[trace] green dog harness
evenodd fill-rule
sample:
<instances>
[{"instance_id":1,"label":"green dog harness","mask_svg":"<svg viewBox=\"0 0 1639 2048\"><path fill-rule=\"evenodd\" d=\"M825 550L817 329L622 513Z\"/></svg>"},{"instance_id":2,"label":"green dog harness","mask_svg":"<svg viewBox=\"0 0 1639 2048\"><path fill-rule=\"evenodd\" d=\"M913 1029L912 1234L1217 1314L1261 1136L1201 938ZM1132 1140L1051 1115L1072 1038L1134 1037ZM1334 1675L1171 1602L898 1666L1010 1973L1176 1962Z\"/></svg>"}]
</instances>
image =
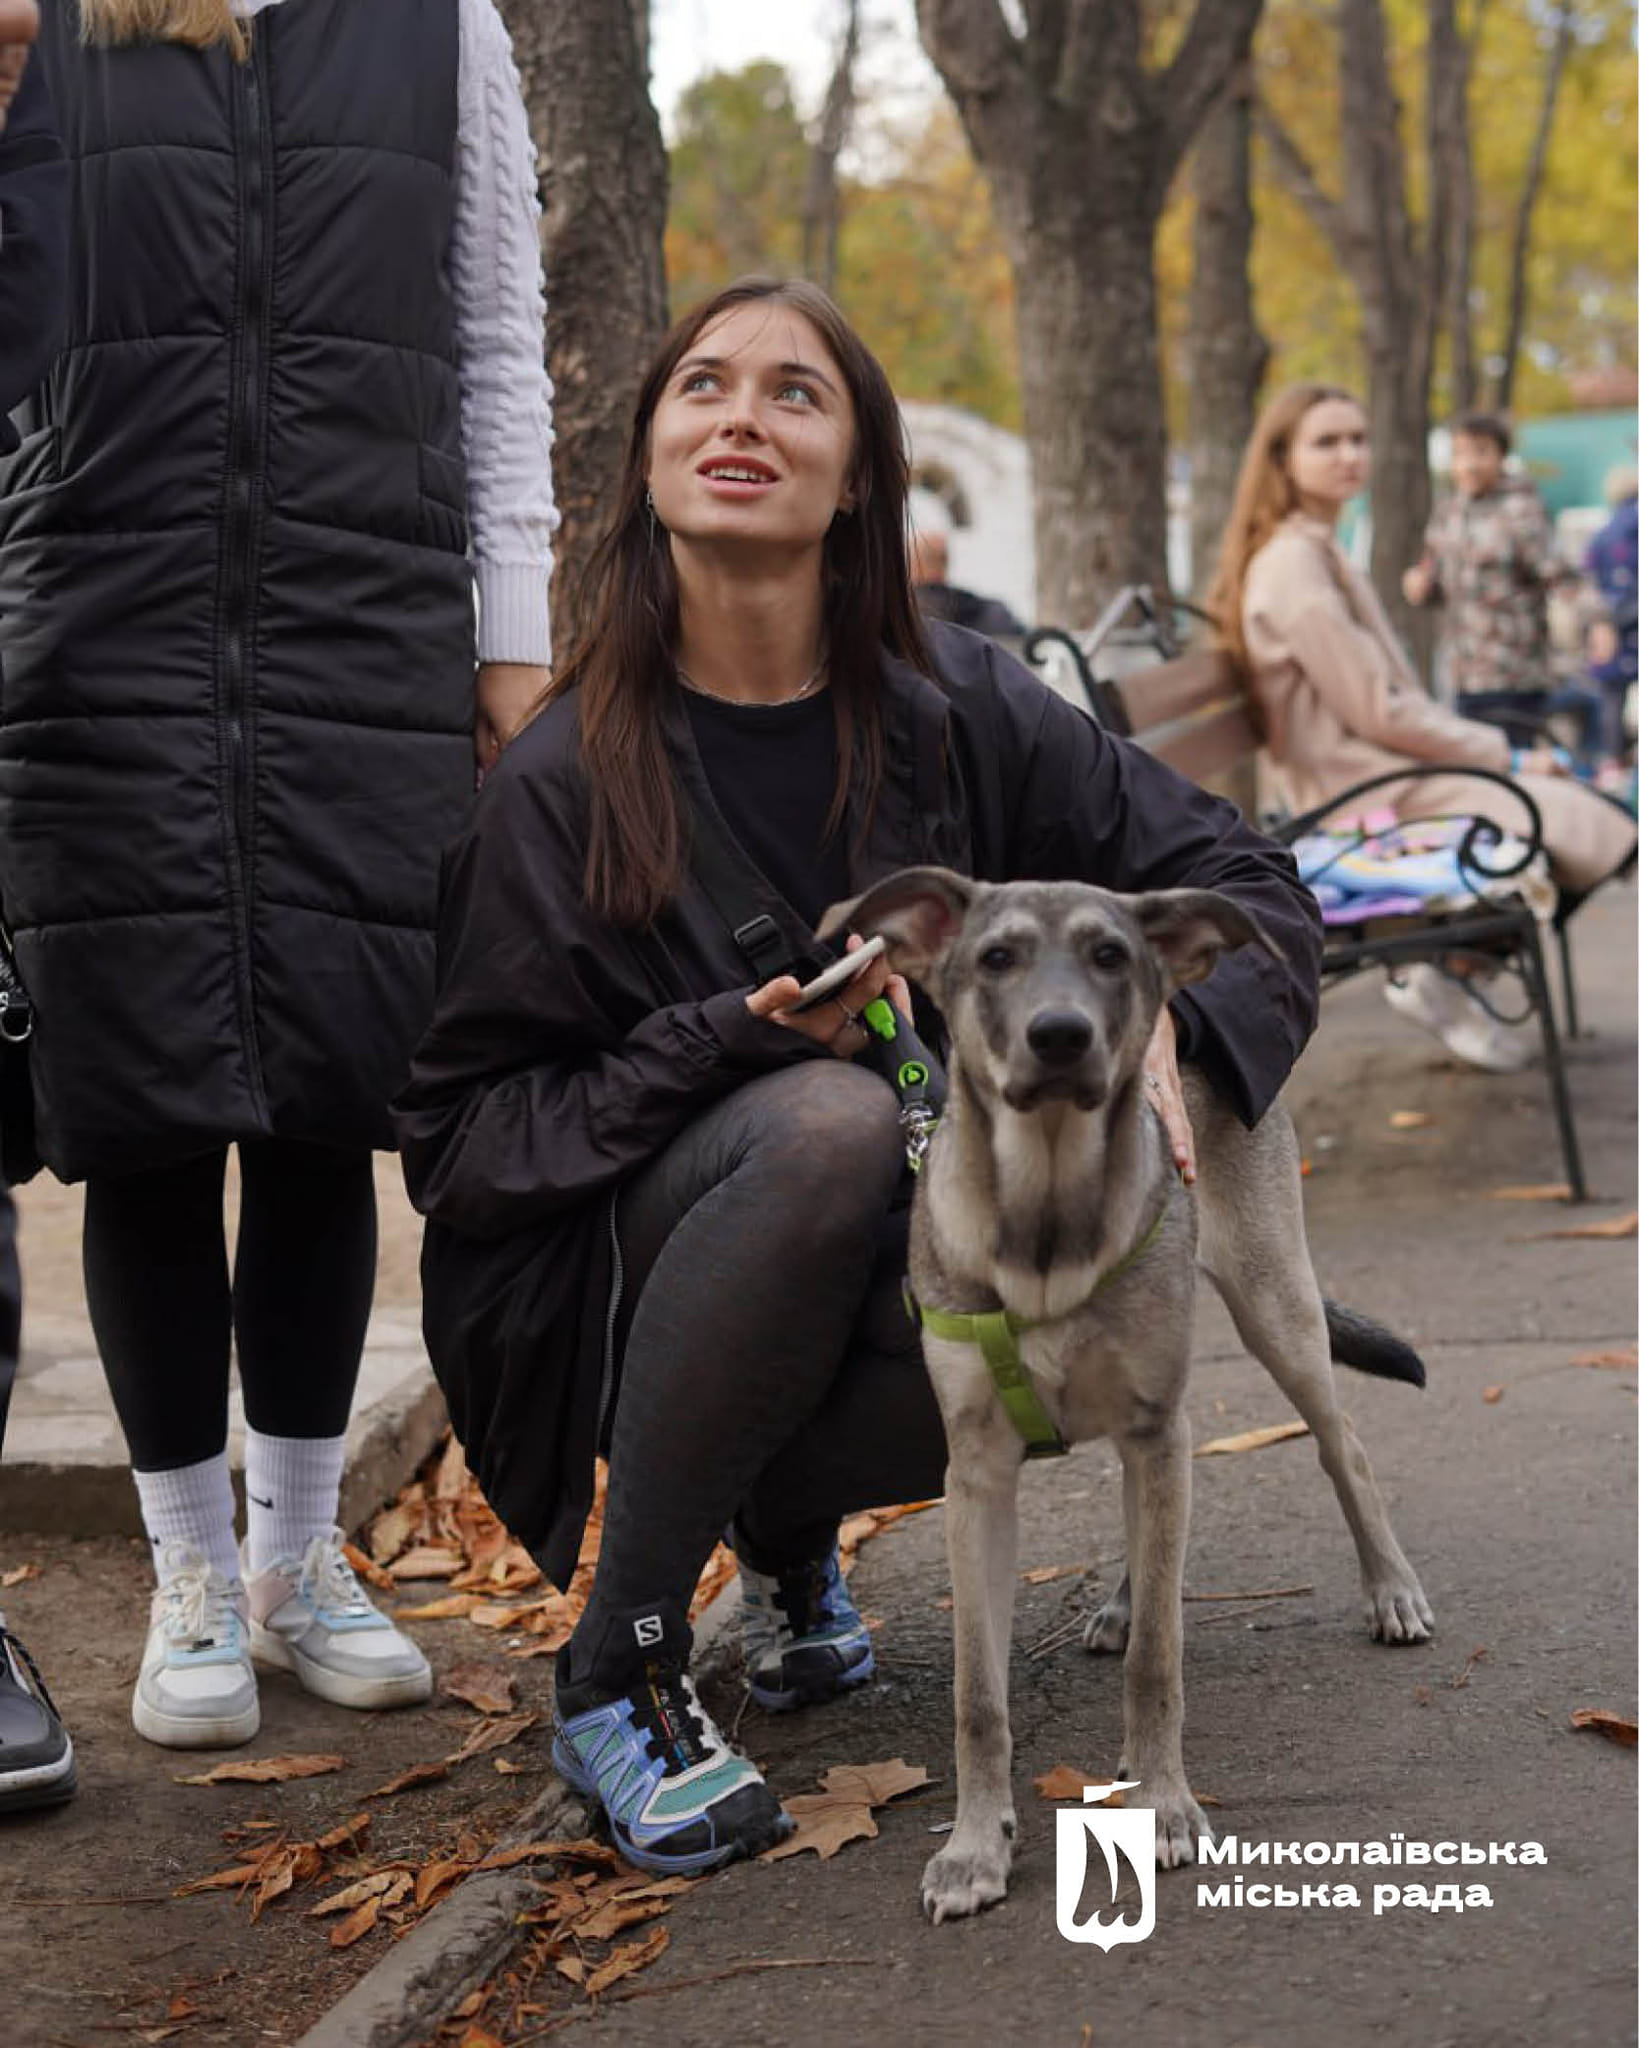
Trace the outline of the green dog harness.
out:
<instances>
[{"instance_id":1,"label":"green dog harness","mask_svg":"<svg viewBox=\"0 0 1639 2048\"><path fill-rule=\"evenodd\" d=\"M920 1329L950 1340L978 1345L1002 1406L1024 1444L1026 1459L1064 1455L1070 1447L1045 1409L1020 1353L1017 1338L1026 1331L1043 1326L1043 1320L1021 1318L1004 1309L985 1312L959 1313L929 1308L916 1300L907 1277L903 1291L907 1311ZM1098 1279L1092 1293L1105 1291L1141 1261L1157 1240L1171 1205L1170 1195L1140 1242Z\"/></svg>"}]
</instances>

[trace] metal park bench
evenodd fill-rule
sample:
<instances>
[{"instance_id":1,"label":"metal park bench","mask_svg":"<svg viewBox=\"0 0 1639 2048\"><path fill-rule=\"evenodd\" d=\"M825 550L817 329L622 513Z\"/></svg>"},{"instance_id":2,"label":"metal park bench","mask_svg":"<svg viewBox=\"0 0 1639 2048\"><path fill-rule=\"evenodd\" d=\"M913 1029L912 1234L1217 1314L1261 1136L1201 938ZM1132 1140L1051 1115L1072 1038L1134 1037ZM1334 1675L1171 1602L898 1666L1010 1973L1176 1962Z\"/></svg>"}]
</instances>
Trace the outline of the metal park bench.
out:
<instances>
[{"instance_id":1,"label":"metal park bench","mask_svg":"<svg viewBox=\"0 0 1639 2048\"><path fill-rule=\"evenodd\" d=\"M1190 606L1163 604L1147 586L1123 589L1087 633L1042 626L1025 637L1023 657L1039 669L1057 668L1060 688L1070 679L1096 722L1150 751L1193 781L1233 795L1250 811L1253 768L1260 743L1239 685L1225 658L1208 643L1185 644L1177 616L1207 617ZM1464 768L1454 771L1508 790L1530 818L1529 839L1512 838L1483 816L1468 820L1455 848L1459 899L1380 916L1326 913L1322 976L1327 987L1367 971L1462 954L1486 955L1517 976L1526 1003L1519 1022L1535 1014L1571 1200L1586 1200L1586 1184L1538 917L1524 896L1508 887L1543 850L1541 817L1527 792L1506 775ZM1339 841L1335 860L1393 836L1360 820L1362 802L1378 791L1454 770L1424 765L1396 771L1355 785L1302 816L1260 820L1261 828L1287 847L1324 831ZM1575 995L1566 923L1584 898L1562 896L1551 924L1559 944L1567 1031L1575 1036Z\"/></svg>"}]
</instances>

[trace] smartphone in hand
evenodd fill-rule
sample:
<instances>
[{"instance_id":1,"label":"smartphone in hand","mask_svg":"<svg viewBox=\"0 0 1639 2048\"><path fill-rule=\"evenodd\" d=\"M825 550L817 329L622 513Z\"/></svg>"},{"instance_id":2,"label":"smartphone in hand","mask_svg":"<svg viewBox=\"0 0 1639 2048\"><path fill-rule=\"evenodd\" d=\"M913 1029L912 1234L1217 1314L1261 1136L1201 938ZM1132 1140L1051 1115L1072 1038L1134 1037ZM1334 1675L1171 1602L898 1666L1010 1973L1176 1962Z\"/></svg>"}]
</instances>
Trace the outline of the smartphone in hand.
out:
<instances>
[{"instance_id":1,"label":"smartphone in hand","mask_svg":"<svg viewBox=\"0 0 1639 2048\"><path fill-rule=\"evenodd\" d=\"M786 1006L786 1014L796 1014L807 1010L835 995L843 989L886 950L886 940L879 934L866 941L863 945L840 958L802 987L796 1000Z\"/></svg>"}]
</instances>

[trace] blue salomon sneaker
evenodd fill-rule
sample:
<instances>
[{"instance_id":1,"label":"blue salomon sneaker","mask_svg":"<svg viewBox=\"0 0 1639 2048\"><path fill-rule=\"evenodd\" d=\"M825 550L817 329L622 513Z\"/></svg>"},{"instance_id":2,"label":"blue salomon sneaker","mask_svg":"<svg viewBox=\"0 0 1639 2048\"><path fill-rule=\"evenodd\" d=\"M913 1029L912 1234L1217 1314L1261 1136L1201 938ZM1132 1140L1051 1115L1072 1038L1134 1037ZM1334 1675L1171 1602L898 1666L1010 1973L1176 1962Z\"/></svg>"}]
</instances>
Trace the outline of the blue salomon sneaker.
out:
<instances>
[{"instance_id":1,"label":"blue salomon sneaker","mask_svg":"<svg viewBox=\"0 0 1639 2048\"><path fill-rule=\"evenodd\" d=\"M690 1678L678 1663L650 1666L628 1692L613 1698L597 1696L590 1686L560 1683L554 1717L553 1764L566 1783L601 1802L617 1849L632 1864L661 1873L693 1874L756 1854L785 1838L795 1828L752 1762L733 1751L700 1701Z\"/></svg>"},{"instance_id":2,"label":"blue salomon sneaker","mask_svg":"<svg viewBox=\"0 0 1639 2048\"><path fill-rule=\"evenodd\" d=\"M746 1671L751 1696L767 1710L778 1712L828 1699L869 1679L875 1670L870 1634L849 1594L835 1544L823 1559L768 1574L757 1572L741 1557L739 1563L744 1613L743 1636Z\"/></svg>"}]
</instances>

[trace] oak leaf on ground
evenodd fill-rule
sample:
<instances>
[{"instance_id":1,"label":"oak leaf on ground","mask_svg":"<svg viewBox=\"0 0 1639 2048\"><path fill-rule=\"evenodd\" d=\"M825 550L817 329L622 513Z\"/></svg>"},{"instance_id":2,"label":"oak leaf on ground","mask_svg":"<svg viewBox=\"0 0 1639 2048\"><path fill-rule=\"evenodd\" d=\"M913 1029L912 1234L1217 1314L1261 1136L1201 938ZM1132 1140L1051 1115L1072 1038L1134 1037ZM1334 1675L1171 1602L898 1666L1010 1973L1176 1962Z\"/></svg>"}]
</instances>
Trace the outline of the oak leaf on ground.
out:
<instances>
[{"instance_id":1,"label":"oak leaf on ground","mask_svg":"<svg viewBox=\"0 0 1639 2048\"><path fill-rule=\"evenodd\" d=\"M669 1930L662 1925L641 1941L620 1947L586 1979L585 1989L589 1997L595 1997L613 1985L656 1960L669 1945Z\"/></svg>"},{"instance_id":2,"label":"oak leaf on ground","mask_svg":"<svg viewBox=\"0 0 1639 2048\"><path fill-rule=\"evenodd\" d=\"M456 1665L443 1676L441 1687L443 1694L475 1709L481 1714L495 1716L507 1714L514 1709L516 1680L511 1674L495 1667L473 1663Z\"/></svg>"}]
</instances>

